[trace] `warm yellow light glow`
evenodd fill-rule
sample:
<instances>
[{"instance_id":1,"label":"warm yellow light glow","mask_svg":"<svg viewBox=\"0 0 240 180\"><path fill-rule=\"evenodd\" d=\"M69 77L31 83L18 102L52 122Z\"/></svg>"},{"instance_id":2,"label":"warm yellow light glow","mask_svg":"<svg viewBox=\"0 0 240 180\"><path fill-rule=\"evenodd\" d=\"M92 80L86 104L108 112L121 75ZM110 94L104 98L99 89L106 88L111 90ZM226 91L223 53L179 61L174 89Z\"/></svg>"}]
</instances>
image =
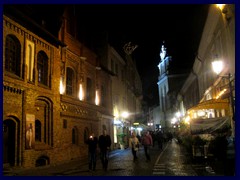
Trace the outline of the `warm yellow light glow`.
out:
<instances>
[{"instance_id":1,"label":"warm yellow light glow","mask_svg":"<svg viewBox=\"0 0 240 180\"><path fill-rule=\"evenodd\" d=\"M216 4L216 5L222 12L223 7L224 9L225 4Z\"/></svg>"},{"instance_id":2,"label":"warm yellow light glow","mask_svg":"<svg viewBox=\"0 0 240 180\"><path fill-rule=\"evenodd\" d=\"M79 100L81 100L82 101L84 97L82 84L80 84L79 89Z\"/></svg>"},{"instance_id":3,"label":"warm yellow light glow","mask_svg":"<svg viewBox=\"0 0 240 180\"><path fill-rule=\"evenodd\" d=\"M205 114L206 114L204 110L199 110L198 109L197 114L199 117L205 116Z\"/></svg>"},{"instance_id":4,"label":"warm yellow light glow","mask_svg":"<svg viewBox=\"0 0 240 180\"><path fill-rule=\"evenodd\" d=\"M220 93L216 96L216 100L217 99L223 95L227 90L228 89L223 89L223 90L219 92Z\"/></svg>"},{"instance_id":5,"label":"warm yellow light glow","mask_svg":"<svg viewBox=\"0 0 240 180\"><path fill-rule=\"evenodd\" d=\"M99 92L100 91L96 90L95 95L95 104L98 105L100 104Z\"/></svg>"},{"instance_id":6,"label":"warm yellow light glow","mask_svg":"<svg viewBox=\"0 0 240 180\"><path fill-rule=\"evenodd\" d=\"M219 60L215 61L213 61L212 64L213 71L217 74L221 74L220 73L223 69L223 62Z\"/></svg>"},{"instance_id":7,"label":"warm yellow light glow","mask_svg":"<svg viewBox=\"0 0 240 180\"><path fill-rule=\"evenodd\" d=\"M114 108L114 115L115 119L119 118L119 113L117 108Z\"/></svg>"},{"instance_id":8,"label":"warm yellow light glow","mask_svg":"<svg viewBox=\"0 0 240 180\"><path fill-rule=\"evenodd\" d=\"M188 116L186 117L184 122L187 124L190 124L190 117Z\"/></svg>"},{"instance_id":9,"label":"warm yellow light glow","mask_svg":"<svg viewBox=\"0 0 240 180\"><path fill-rule=\"evenodd\" d=\"M118 107L116 106L114 106L113 111L114 119L118 119L119 118L119 114Z\"/></svg>"},{"instance_id":10,"label":"warm yellow light glow","mask_svg":"<svg viewBox=\"0 0 240 180\"><path fill-rule=\"evenodd\" d=\"M60 94L64 94L64 90L65 91L62 78L60 80L60 87L59 91L60 89Z\"/></svg>"}]
</instances>

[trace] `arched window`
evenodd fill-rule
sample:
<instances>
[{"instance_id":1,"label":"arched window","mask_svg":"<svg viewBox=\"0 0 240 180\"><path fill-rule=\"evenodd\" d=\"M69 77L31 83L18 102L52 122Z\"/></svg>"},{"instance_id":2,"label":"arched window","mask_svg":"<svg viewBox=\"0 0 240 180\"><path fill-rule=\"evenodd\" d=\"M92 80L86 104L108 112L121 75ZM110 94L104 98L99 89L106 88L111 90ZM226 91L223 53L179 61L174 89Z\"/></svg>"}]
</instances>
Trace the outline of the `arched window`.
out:
<instances>
[{"instance_id":1,"label":"arched window","mask_svg":"<svg viewBox=\"0 0 240 180\"><path fill-rule=\"evenodd\" d=\"M5 70L15 74L18 76L20 76L21 58L21 46L19 41L15 36L11 35L7 35L6 37L5 50Z\"/></svg>"},{"instance_id":2,"label":"arched window","mask_svg":"<svg viewBox=\"0 0 240 180\"><path fill-rule=\"evenodd\" d=\"M78 132L77 127L74 127L72 130L72 144L73 144L77 145L78 143Z\"/></svg>"},{"instance_id":3,"label":"arched window","mask_svg":"<svg viewBox=\"0 0 240 180\"><path fill-rule=\"evenodd\" d=\"M37 56L37 62L38 78L38 82L47 86L48 86L48 57L44 51L40 51Z\"/></svg>"},{"instance_id":4,"label":"arched window","mask_svg":"<svg viewBox=\"0 0 240 180\"><path fill-rule=\"evenodd\" d=\"M41 122L38 120L36 120L35 123L35 141L41 141Z\"/></svg>"},{"instance_id":5,"label":"arched window","mask_svg":"<svg viewBox=\"0 0 240 180\"><path fill-rule=\"evenodd\" d=\"M53 131L54 127L53 118L52 113L53 115L53 103L49 98L41 96L39 96L36 101L35 103L35 107L36 113L35 111L36 116L35 125L35 132L36 138L43 143L53 146L54 142L53 141ZM40 112L42 113L39 113Z\"/></svg>"},{"instance_id":6,"label":"arched window","mask_svg":"<svg viewBox=\"0 0 240 180\"><path fill-rule=\"evenodd\" d=\"M84 141L85 143L88 139L89 135L89 129L86 127L85 126L84 133Z\"/></svg>"},{"instance_id":7,"label":"arched window","mask_svg":"<svg viewBox=\"0 0 240 180\"><path fill-rule=\"evenodd\" d=\"M76 133L74 127L72 130L72 144L76 144Z\"/></svg>"},{"instance_id":8,"label":"arched window","mask_svg":"<svg viewBox=\"0 0 240 180\"><path fill-rule=\"evenodd\" d=\"M66 94L69 95L73 95L73 85L74 75L74 71L70 68L68 66L67 71L67 73L66 78L67 76L66 83Z\"/></svg>"}]
</instances>

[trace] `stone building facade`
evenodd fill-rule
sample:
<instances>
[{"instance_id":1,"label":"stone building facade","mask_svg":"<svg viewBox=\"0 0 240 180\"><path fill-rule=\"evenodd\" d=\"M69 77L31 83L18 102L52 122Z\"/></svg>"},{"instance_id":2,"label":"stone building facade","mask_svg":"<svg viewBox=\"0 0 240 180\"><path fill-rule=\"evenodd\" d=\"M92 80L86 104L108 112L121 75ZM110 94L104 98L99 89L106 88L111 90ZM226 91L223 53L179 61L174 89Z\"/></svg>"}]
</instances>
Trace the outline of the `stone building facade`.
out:
<instances>
[{"instance_id":1,"label":"stone building facade","mask_svg":"<svg viewBox=\"0 0 240 180\"><path fill-rule=\"evenodd\" d=\"M8 163L12 165L29 167L34 166L40 163L52 161L60 161L65 157L56 157L56 152L52 151L58 146L59 136L57 129L61 128L59 112L60 108L60 97L59 90L60 74L60 54L59 47L61 44L58 40L51 37L44 39L18 23L4 14L3 19L3 125L4 129L3 138L4 163ZM49 40L56 42L53 44Z\"/></svg>"},{"instance_id":2,"label":"stone building facade","mask_svg":"<svg viewBox=\"0 0 240 180\"><path fill-rule=\"evenodd\" d=\"M63 23L59 33L59 39L67 46L62 49L61 69L61 85L62 90L60 99L61 103L60 118L66 133L62 133L64 134L62 146L68 147L71 156L82 157L86 157L87 153L87 149L85 141L91 131L98 137L105 128L112 138L113 121L111 101L111 90L111 75L100 67L96 54L85 46L78 40L75 37L74 32L68 32L69 21L75 19L69 15L68 11L72 10L67 7L63 17ZM71 138L73 138L77 141L72 142ZM71 26L73 27L78 23L77 22ZM75 158L73 157L69 157L68 159ZM76 137L74 138L73 133Z\"/></svg>"},{"instance_id":3,"label":"stone building facade","mask_svg":"<svg viewBox=\"0 0 240 180\"><path fill-rule=\"evenodd\" d=\"M84 142L90 132L94 132L96 136L100 135L103 129L106 129L111 136L113 132L113 122L111 96L111 84L110 75L99 67L96 54L82 44L67 31L67 19L70 19L66 10L63 15L62 22L59 33L59 37L55 37L44 28L19 11L5 6L3 18L3 128L3 144L4 160L3 164L9 164L13 166L31 167L52 164L56 164L73 159L78 158L82 159L87 157L87 146Z\"/></svg>"},{"instance_id":4,"label":"stone building facade","mask_svg":"<svg viewBox=\"0 0 240 180\"><path fill-rule=\"evenodd\" d=\"M235 124L234 118L235 114L235 60L235 4L223 4L222 8L220 8L215 4L209 5L208 13L198 49L198 53L195 59L192 70L178 95L179 99L178 103L184 119L190 120L190 123L195 121L195 119L205 119L211 121L215 119L228 119L230 125L234 134ZM222 61L224 65L222 70L218 76L213 70L212 62L217 60Z\"/></svg>"}]
</instances>

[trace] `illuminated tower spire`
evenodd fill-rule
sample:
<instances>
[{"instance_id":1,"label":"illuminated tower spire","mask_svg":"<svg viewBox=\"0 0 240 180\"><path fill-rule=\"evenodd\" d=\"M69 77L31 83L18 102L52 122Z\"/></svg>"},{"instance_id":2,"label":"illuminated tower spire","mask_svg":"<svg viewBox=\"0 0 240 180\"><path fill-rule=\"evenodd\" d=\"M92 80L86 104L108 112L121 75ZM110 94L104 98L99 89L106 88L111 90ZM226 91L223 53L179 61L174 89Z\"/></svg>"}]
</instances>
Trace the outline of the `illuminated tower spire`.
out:
<instances>
[{"instance_id":1,"label":"illuminated tower spire","mask_svg":"<svg viewBox=\"0 0 240 180\"><path fill-rule=\"evenodd\" d=\"M164 40L161 48L160 55L161 61L163 61L166 56L166 48L164 46Z\"/></svg>"}]
</instances>

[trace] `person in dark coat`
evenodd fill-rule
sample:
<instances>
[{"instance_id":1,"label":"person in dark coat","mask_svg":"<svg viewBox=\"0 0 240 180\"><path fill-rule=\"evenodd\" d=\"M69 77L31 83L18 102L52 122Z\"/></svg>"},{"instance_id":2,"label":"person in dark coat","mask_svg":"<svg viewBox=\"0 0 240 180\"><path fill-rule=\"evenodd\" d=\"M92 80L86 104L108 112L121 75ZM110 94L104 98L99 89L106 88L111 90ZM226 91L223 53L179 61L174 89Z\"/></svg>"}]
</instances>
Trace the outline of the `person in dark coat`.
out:
<instances>
[{"instance_id":1,"label":"person in dark coat","mask_svg":"<svg viewBox=\"0 0 240 180\"><path fill-rule=\"evenodd\" d=\"M157 137L158 147L161 151L163 148L163 134L161 130L158 130L157 133Z\"/></svg>"},{"instance_id":2,"label":"person in dark coat","mask_svg":"<svg viewBox=\"0 0 240 180\"><path fill-rule=\"evenodd\" d=\"M110 149L111 143L111 139L109 135L107 135L107 131L105 130L103 130L103 134L99 136L99 140L100 156L102 164L104 170L106 171L108 166L108 158L109 154L108 154Z\"/></svg>"},{"instance_id":3,"label":"person in dark coat","mask_svg":"<svg viewBox=\"0 0 240 180\"><path fill-rule=\"evenodd\" d=\"M94 172L96 168L97 149L98 139L98 138L94 136L94 133L91 133L91 134L87 140L86 142L88 145L88 149L89 165L89 171L93 170Z\"/></svg>"}]
</instances>

